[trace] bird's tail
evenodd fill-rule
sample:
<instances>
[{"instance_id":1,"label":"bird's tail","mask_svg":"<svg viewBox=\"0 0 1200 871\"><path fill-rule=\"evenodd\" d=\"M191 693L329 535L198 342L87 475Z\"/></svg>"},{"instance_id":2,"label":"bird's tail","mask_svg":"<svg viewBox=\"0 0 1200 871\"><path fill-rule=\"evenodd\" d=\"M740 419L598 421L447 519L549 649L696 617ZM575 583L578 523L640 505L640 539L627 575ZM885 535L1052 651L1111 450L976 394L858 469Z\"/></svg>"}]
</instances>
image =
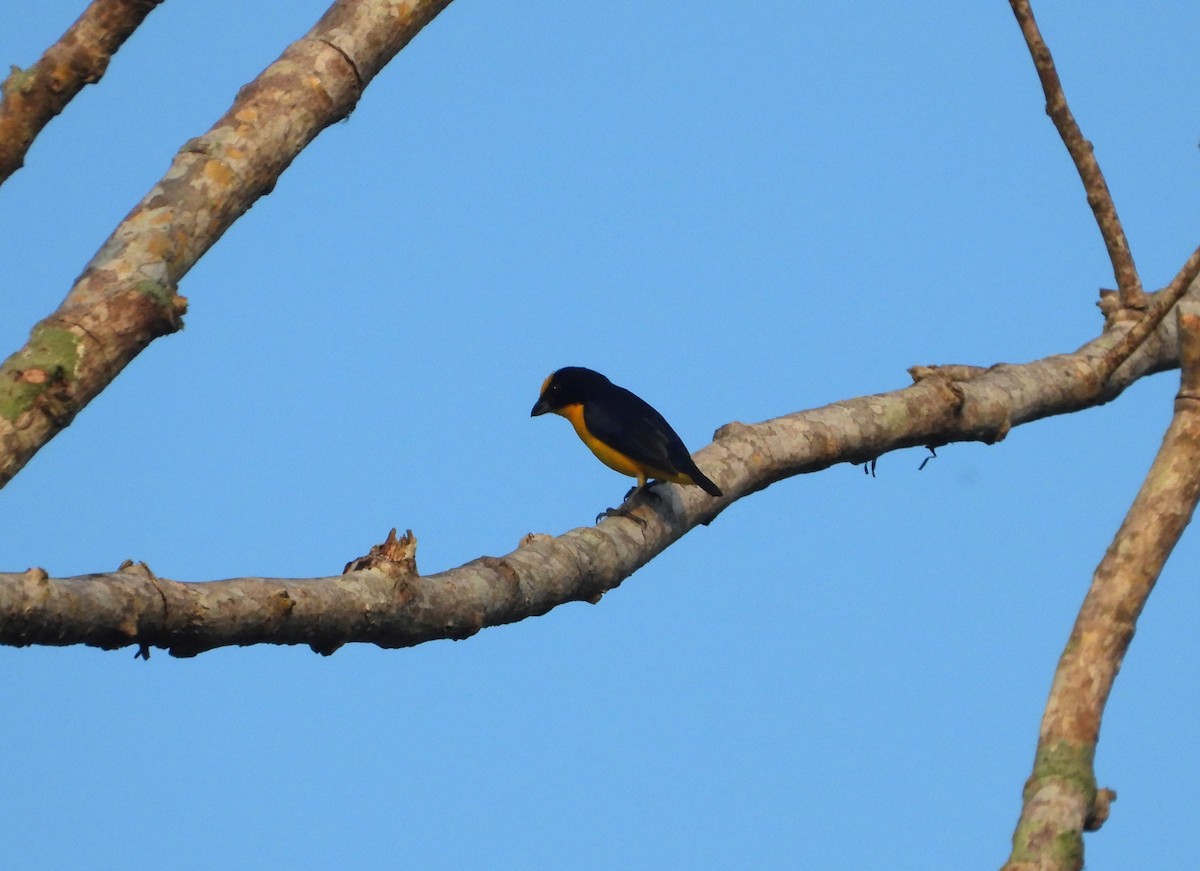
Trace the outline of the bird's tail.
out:
<instances>
[{"instance_id":1,"label":"bird's tail","mask_svg":"<svg viewBox=\"0 0 1200 871\"><path fill-rule=\"evenodd\" d=\"M724 495L720 488L700 471L698 467L693 464L692 468L689 472L689 476L696 485L700 487L708 494L715 497L721 497Z\"/></svg>"}]
</instances>

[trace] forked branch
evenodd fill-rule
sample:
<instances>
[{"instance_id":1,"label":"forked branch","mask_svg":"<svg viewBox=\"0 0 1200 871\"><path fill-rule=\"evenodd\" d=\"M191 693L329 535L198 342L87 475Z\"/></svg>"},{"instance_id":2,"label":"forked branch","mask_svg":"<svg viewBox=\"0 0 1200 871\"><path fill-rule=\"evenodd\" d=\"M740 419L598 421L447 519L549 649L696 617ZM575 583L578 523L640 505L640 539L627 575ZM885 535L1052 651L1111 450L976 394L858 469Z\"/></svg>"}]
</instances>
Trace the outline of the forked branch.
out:
<instances>
[{"instance_id":1,"label":"forked branch","mask_svg":"<svg viewBox=\"0 0 1200 871\"><path fill-rule=\"evenodd\" d=\"M1170 311L1189 289L1200 273L1200 246L1192 254L1169 284L1154 296L1138 319L1113 348L1107 353L1103 362L1102 376L1106 379L1156 330Z\"/></svg>"}]
</instances>

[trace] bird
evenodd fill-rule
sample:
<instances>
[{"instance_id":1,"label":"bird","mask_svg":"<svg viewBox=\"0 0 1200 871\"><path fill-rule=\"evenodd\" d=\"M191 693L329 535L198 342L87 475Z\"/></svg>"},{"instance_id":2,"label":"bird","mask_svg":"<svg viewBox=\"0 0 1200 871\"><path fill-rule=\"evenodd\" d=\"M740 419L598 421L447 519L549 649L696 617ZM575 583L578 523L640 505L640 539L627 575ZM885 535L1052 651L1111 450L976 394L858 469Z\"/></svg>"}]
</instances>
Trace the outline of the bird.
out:
<instances>
[{"instance_id":1,"label":"bird","mask_svg":"<svg viewBox=\"0 0 1200 871\"><path fill-rule=\"evenodd\" d=\"M555 371L543 382L538 399L531 411L531 418L553 412L570 421L579 437L600 461L617 472L636 478L638 483L626 496L625 504L656 481L698 486L711 496L723 497L721 489L700 471L680 437L658 411L631 391L614 384L602 374L584 367L568 366ZM609 509L598 517L617 515L634 517L623 509Z\"/></svg>"}]
</instances>

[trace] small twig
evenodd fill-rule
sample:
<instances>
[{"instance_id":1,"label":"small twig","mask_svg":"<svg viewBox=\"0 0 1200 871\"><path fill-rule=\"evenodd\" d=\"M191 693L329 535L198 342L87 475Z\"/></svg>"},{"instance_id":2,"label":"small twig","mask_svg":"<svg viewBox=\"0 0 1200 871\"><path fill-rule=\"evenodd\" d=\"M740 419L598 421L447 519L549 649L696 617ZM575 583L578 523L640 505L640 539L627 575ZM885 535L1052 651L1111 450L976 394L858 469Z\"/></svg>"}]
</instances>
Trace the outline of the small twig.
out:
<instances>
[{"instance_id":1,"label":"small twig","mask_svg":"<svg viewBox=\"0 0 1200 871\"><path fill-rule=\"evenodd\" d=\"M98 81L104 73L112 56L150 13L163 0L94 0L62 37L46 51L36 64L27 70L14 69L0 87L3 93L0 103L0 184L21 167L28 149L38 134L86 85Z\"/></svg>"},{"instance_id":2,"label":"small twig","mask_svg":"<svg viewBox=\"0 0 1200 871\"><path fill-rule=\"evenodd\" d=\"M1028 0L1009 0L1036 67L1046 98L1046 111L1052 120L1071 156L1084 185L1088 202L1094 214L1111 260L1122 306L1128 308L1141 308L1145 306L1144 294L1127 240L1112 197L1093 151L1093 146L1083 135L1070 110L1049 49L1041 35Z\"/></svg>"},{"instance_id":3,"label":"small twig","mask_svg":"<svg viewBox=\"0 0 1200 871\"><path fill-rule=\"evenodd\" d=\"M1101 383L1106 382L1120 365L1124 362L1159 325L1200 274L1200 247L1198 247L1168 285L1156 294L1153 300L1141 317L1105 356L1100 367Z\"/></svg>"},{"instance_id":4,"label":"small twig","mask_svg":"<svg viewBox=\"0 0 1200 871\"><path fill-rule=\"evenodd\" d=\"M1136 622L1169 556L1200 501L1200 302L1188 300L1179 305L1182 376L1174 414L1155 460L1110 547L1099 564L1056 671L1041 726L1033 773L1025 786L1023 810L1013 838L1013 851L1003 871L1077 871L1083 866L1083 831L1096 829L1105 821L1115 792L1097 789L1093 765L1103 711L1120 665L1134 635Z\"/></svg>"}]
</instances>

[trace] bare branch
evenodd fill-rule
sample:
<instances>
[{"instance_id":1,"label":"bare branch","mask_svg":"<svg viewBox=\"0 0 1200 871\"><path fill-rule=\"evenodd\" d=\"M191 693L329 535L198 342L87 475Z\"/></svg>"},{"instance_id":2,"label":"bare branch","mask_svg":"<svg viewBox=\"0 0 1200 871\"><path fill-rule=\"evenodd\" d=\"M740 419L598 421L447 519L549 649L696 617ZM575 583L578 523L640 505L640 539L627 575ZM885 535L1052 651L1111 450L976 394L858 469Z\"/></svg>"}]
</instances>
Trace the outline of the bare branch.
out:
<instances>
[{"instance_id":1,"label":"bare branch","mask_svg":"<svg viewBox=\"0 0 1200 871\"><path fill-rule=\"evenodd\" d=\"M1104 378L1109 377L1136 349L1145 339L1155 331L1171 309L1183 296L1200 274L1200 248L1197 248L1192 254L1168 286L1158 293L1129 331L1125 333L1116 346L1106 354L1103 366Z\"/></svg>"},{"instance_id":2,"label":"bare branch","mask_svg":"<svg viewBox=\"0 0 1200 871\"><path fill-rule=\"evenodd\" d=\"M29 342L0 366L0 488L152 341L179 328L187 300L177 294L178 281L256 199L266 194L300 151L327 126L349 115L364 87L450 0L338 0L306 36L293 44L253 82L242 89L233 105L208 133L184 145L166 174L117 228L88 265L57 311L33 327Z\"/></svg>"},{"instance_id":3,"label":"bare branch","mask_svg":"<svg viewBox=\"0 0 1200 871\"><path fill-rule=\"evenodd\" d=\"M1097 788L1093 764L1103 711L1115 678L1133 636L1137 620L1166 561L1200 501L1200 304L1190 299L1179 306L1179 328L1182 377L1173 418L1149 472L1110 547L1099 564L1057 668L1041 726L1033 773L1024 790L1024 807L1013 840L1013 851L1004 871L1079 870L1083 863L1082 831L1098 828L1107 815L1114 792Z\"/></svg>"},{"instance_id":4,"label":"bare branch","mask_svg":"<svg viewBox=\"0 0 1200 871\"><path fill-rule=\"evenodd\" d=\"M41 130L87 85L100 81L112 56L162 0L94 0L79 18L54 45L47 50L35 65L24 71L14 67L0 89L0 185L21 167L28 149Z\"/></svg>"},{"instance_id":5,"label":"bare branch","mask_svg":"<svg viewBox=\"0 0 1200 871\"><path fill-rule=\"evenodd\" d=\"M1110 382L1100 379L1097 370L1116 338L1107 334L1072 353L1012 366L914 368L915 385L889 393L858 398L752 425L730 424L718 430L716 442L701 452L702 464L728 495L714 501L695 488L660 485L658 502L642 502L634 509L646 527L620 517L558 536L528 535L514 552L499 558L485 557L448 572L423 577L416 574L411 535L378 549L367 562L353 561L343 576L307 579L242 578L205 583L179 583L127 566L115 573L54 580L39 569L0 576L0 644L27 644L162 647L177 655L191 655L220 646L265 643L306 643L325 654L348 642L369 642L385 647L404 647L439 638L466 638L484 627L520 621L571 601L595 601L698 524L706 524L736 500L784 478L846 462L863 462L900 448L971 440L995 442L1017 424L1106 402L1143 374L1170 366L1175 361L1172 334L1165 324Z\"/></svg>"},{"instance_id":6,"label":"bare branch","mask_svg":"<svg viewBox=\"0 0 1200 871\"><path fill-rule=\"evenodd\" d=\"M1009 0L1018 21L1038 73L1046 98L1046 109L1067 148L1084 185L1088 202L1094 214L1110 257L1123 307L1142 308L1145 303L1143 290L1123 228L1110 192L1095 156L1091 142L1085 139L1070 110L1049 49L1041 35L1028 0Z\"/></svg>"}]
</instances>

